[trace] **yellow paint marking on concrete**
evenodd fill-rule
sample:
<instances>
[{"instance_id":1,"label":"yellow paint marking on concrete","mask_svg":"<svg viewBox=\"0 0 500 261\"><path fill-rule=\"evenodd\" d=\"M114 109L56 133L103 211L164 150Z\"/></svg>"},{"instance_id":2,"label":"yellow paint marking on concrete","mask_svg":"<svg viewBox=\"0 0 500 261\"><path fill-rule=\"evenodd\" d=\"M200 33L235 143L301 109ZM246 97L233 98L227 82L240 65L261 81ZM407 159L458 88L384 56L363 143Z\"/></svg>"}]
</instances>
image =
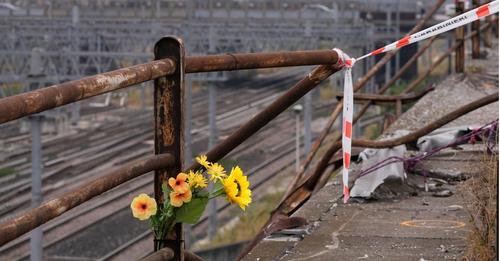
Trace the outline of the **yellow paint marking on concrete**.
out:
<instances>
[{"instance_id":1,"label":"yellow paint marking on concrete","mask_svg":"<svg viewBox=\"0 0 500 261\"><path fill-rule=\"evenodd\" d=\"M457 228L461 228L465 226L465 223L460 221L448 220L407 220L409 221L404 221L400 223L400 225L405 226L413 227L426 228L439 228L448 229Z\"/></svg>"}]
</instances>

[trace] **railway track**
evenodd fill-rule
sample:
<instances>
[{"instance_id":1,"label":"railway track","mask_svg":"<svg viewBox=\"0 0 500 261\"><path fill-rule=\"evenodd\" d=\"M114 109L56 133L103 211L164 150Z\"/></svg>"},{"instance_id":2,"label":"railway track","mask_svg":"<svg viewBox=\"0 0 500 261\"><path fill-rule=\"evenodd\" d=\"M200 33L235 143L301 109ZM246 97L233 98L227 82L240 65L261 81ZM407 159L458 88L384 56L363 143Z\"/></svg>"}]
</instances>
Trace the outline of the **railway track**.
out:
<instances>
[{"instance_id":1,"label":"railway track","mask_svg":"<svg viewBox=\"0 0 500 261\"><path fill-rule=\"evenodd\" d=\"M70 139L71 142L79 140L84 139L88 142L101 143L103 139L115 136L112 130L116 130L118 125L116 123L100 128L96 128L94 132L88 132L84 134L78 135L74 139ZM22 175L16 179L16 184L12 186L12 180L2 179L0 180L0 184L11 184L8 195L2 195L0 199L8 199L20 194L28 192L29 188L29 181L26 174L24 180ZM132 159L136 159L148 154L152 151L152 147L149 143L150 150L148 152L148 148L134 148L132 155L121 155L122 159L116 161L116 164L123 163L128 161ZM0 251L1 255L4 256L9 253L13 249L23 249L22 245L23 246L27 246L28 241L25 235L24 238L14 241L13 244L4 246ZM13 209L23 210L22 203L26 208L29 201L29 196L25 196L17 200L17 206L10 206L8 211L5 211L2 213L9 212L9 214L7 218L13 216L15 214ZM223 115L217 119L220 121L225 119L226 115L227 117L241 114L245 114L245 111L231 112L231 110L227 110L229 107L219 106L219 115ZM73 149L74 153L65 156L67 161L71 162L73 159L81 157L83 155L87 155L93 151L83 152L79 149ZM53 153L57 156L61 156L58 151L68 150L68 147L71 147L70 141L65 144L57 149L52 149L51 153ZM56 160L55 161L45 161L46 163L49 162L50 167L57 166L61 162L65 162L65 160ZM51 144L58 144L64 141L64 139L56 139L49 141L44 145ZM88 177L84 178L76 176L71 179L76 183L76 181L82 181L88 180ZM253 98L252 100L257 100L262 98L262 96L269 96L269 92L264 92L264 95L258 96ZM51 195L61 193L61 190L53 188L54 192L48 195L49 199ZM51 229L58 227L55 225L52 226L54 227L48 226L46 233L50 234ZM65 217L64 222L70 223L72 217ZM98 133L107 130L108 130L112 133L107 133L104 135ZM129 189L128 191L123 191L120 195L131 193ZM116 157L118 153L115 154L111 153L109 158ZM56 243L56 241L48 241L46 242L53 242L46 247ZM141 121L135 123L135 125L141 125ZM123 146L125 147L118 150L122 150L128 148L128 146ZM149 140L146 138L138 138L141 140ZM249 97L247 97L245 101L249 102ZM144 128L144 132L145 134L148 128ZM57 223L60 227L64 223ZM75 168L75 166L67 167L65 168ZM19 159L22 155L16 155ZM22 167L23 164L19 164L18 167ZM124 128L129 125L123 124ZM116 145L121 142L116 141ZM241 91L238 91L238 94L241 94ZM89 208L87 211L92 212ZM90 171L90 173L95 172L96 171ZM57 177L52 175L49 179L52 177ZM53 181L57 182L57 179L53 180ZM2 218L6 218L4 214ZM58 172L63 173L61 170ZM253 108L250 105L249 108ZM135 135L129 135L131 137ZM201 136L200 139L204 139ZM80 155L76 154L80 152ZM75 215L75 219L76 217L79 215ZM18 254L13 256L19 256ZM112 142L112 139L109 141Z\"/></svg>"},{"instance_id":2,"label":"railway track","mask_svg":"<svg viewBox=\"0 0 500 261\"><path fill-rule=\"evenodd\" d=\"M268 167L278 161L291 155L291 159L286 159L288 163L282 164L284 168L293 162L293 155L294 145L293 143L285 150L281 150L281 151L265 161L253 167L246 173L253 185L252 189L256 189L266 182L274 177L276 173L280 172L283 168L275 169L273 173L268 172ZM146 243L150 244L148 239L152 235L147 227L143 231L136 236L122 244L97 260L123 260L127 258L132 258L128 253L124 253L130 247L142 241L146 241ZM206 214L201 220L199 224L193 226L193 232L199 238L204 235L207 218ZM220 206L218 210L219 218L225 219L229 218L227 211L229 206L224 200L219 200L218 205ZM254 143L246 145L240 152L246 152L255 147L260 146ZM276 130L277 126L274 127L261 135L266 136L270 134L267 132L274 132L277 137ZM125 212L130 216L128 205L116 212ZM235 157L239 155L231 155ZM263 137L257 137L258 139ZM131 216L130 219L134 219Z\"/></svg>"},{"instance_id":3,"label":"railway track","mask_svg":"<svg viewBox=\"0 0 500 261\"><path fill-rule=\"evenodd\" d=\"M115 122L105 125L67 137L51 139L44 142L44 176L42 180L56 183L61 179L65 179L69 169L73 173L83 173L91 168L86 167L82 169L78 166L98 166L93 162L98 162L93 155L99 151L112 150L112 152L104 152L109 159L121 153L120 149L113 152L113 147L128 139L132 138L140 132L141 138L135 139L134 145L149 140L152 136L144 136L152 132L153 127L149 117L140 117L144 112L139 111L129 116L131 120L126 122L122 121ZM22 210L21 206L28 206L29 196L26 192L30 191L30 181L31 165L29 160L30 154L30 149L28 145L19 153L8 158L0 163L0 168L14 168L19 174L0 178L0 200L6 201L18 196L24 195L0 209L0 218L6 220L5 213L10 212L10 216L14 216L18 212L11 212L14 208ZM238 115L246 111L232 108L238 104L233 102L234 106L218 106L219 122L225 120L225 115L234 116L232 112L236 110ZM273 95L280 83L275 86L271 86L260 94L252 97L246 97L246 102L258 101L263 96ZM229 96L241 96L242 90L234 90L218 100L219 104L230 98ZM195 142L200 142L208 136L208 129L202 129L200 134L195 137ZM207 117L206 110L202 109L205 113L193 119L194 124ZM89 160L76 160L76 165L74 160L87 156ZM128 146L121 146L121 150L126 150ZM121 134L129 132L126 137ZM145 152L144 147L140 150Z\"/></svg>"},{"instance_id":4,"label":"railway track","mask_svg":"<svg viewBox=\"0 0 500 261\"><path fill-rule=\"evenodd\" d=\"M293 135L294 131L293 126L293 121L286 115L281 115L266 128L240 147L228 156L231 157L243 157L251 151L256 151L256 148L262 149L262 144L268 143L266 137L271 137L273 134L279 137L274 137L274 141L279 141L279 143L270 143L267 147L276 155L269 159L249 170L248 174L255 189L262 185L268 180L274 177L274 173L281 171L281 168L276 170L269 175L264 176L260 175L257 179L255 174L259 170L263 173L269 174L266 167L284 157L289 156L294 149ZM82 227L69 234L64 235L52 240L46 240L45 249L49 250L60 242L69 241L87 227ZM100 218L94 220L90 226L98 225L108 219L112 219L115 214L126 212L130 216L128 208L128 198L126 202L122 202L120 209L116 208L110 215L101 215ZM137 190L130 189L123 191L113 199L124 198L123 195L133 195L151 188L152 181L146 181L144 186ZM141 235L145 237L144 233L126 242L125 246L121 245L104 256L114 257L119 256L122 251L118 249L125 248L127 244L133 244ZM18 242L1 250L2 255L10 249L26 249L28 244L28 239L24 238L23 242ZM57 223L48 227L45 233L50 235L52 229L59 227L63 229L65 223L70 223L72 217L65 217L61 223ZM277 129L281 130L286 129L291 129L291 136L283 142L283 131L278 132ZM197 230L204 231L204 224L207 218L203 218L200 223L194 227L201 227ZM218 204L221 205L219 212L224 213L228 205L222 201ZM281 164L286 167L293 162L293 155L286 164ZM16 260L21 260L28 257L28 253L26 253ZM103 201L100 207L95 205L94 210L98 207L100 208L110 201ZM272 148L280 148L279 153L275 153ZM92 208L87 208L83 211L92 212ZM74 217L83 215L78 212ZM138 157L134 155L130 157ZM13 255L18 257L20 255ZM127 159L121 159L126 161Z\"/></svg>"}]
</instances>

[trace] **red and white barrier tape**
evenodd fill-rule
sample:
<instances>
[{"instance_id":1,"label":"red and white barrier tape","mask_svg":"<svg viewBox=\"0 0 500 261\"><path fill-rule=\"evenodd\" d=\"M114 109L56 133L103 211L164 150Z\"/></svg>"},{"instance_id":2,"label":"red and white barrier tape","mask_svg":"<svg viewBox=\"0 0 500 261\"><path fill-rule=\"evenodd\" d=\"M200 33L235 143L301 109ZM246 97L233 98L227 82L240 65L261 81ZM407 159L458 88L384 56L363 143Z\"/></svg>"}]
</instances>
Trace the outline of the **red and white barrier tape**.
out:
<instances>
[{"instance_id":1,"label":"red and white barrier tape","mask_svg":"<svg viewBox=\"0 0 500 261\"><path fill-rule=\"evenodd\" d=\"M371 56L383 53L403 47L413 43L418 42L439 34L452 30L456 28L475 21L492 14L499 12L499 0L496 0L489 3L428 28L411 35L406 36L399 40L355 59L350 57L338 48L333 49L338 53L339 59L338 64L344 68L344 87L343 110L343 127L342 140L343 162L343 170L342 172L344 204L348 201L349 197L348 176L348 171L350 163L352 131L353 109L353 89L351 69L356 62Z\"/></svg>"}]
</instances>

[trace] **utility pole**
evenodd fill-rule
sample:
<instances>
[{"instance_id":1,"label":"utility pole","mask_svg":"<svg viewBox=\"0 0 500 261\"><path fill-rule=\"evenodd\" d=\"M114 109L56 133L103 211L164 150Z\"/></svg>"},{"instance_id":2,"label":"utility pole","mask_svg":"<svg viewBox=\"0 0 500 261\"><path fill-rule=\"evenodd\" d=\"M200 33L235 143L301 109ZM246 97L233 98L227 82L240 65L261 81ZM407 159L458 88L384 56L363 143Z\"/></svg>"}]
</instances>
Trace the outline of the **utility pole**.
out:
<instances>
[{"instance_id":1,"label":"utility pole","mask_svg":"<svg viewBox=\"0 0 500 261\"><path fill-rule=\"evenodd\" d=\"M480 20L477 20L472 23L472 30L478 31L477 32L477 34L473 37L472 38L472 57L473 59L477 59L480 58ZM472 0L473 6L473 8L476 8L480 6L480 1L478 0Z\"/></svg>"},{"instance_id":2,"label":"utility pole","mask_svg":"<svg viewBox=\"0 0 500 261\"><path fill-rule=\"evenodd\" d=\"M211 85L208 87L209 97L209 149L213 148L217 142L217 137L216 114L216 98L217 86L214 84L209 84ZM217 209L216 200L210 200L209 203L209 225L208 234L210 239L213 239L215 237L217 229ZM213 183L209 185L213 187Z\"/></svg>"},{"instance_id":3,"label":"utility pole","mask_svg":"<svg viewBox=\"0 0 500 261\"><path fill-rule=\"evenodd\" d=\"M191 76L186 75L185 95L184 100L185 98L185 119L184 148L184 152L185 166L190 166L192 161L192 157L193 157L191 148L192 144L191 130L192 128L192 84L193 82ZM191 22L193 11L193 0L187 0L186 4L187 10L187 18L186 20L187 24L186 29L185 44L188 54L192 54L191 27ZM188 250L192 241L191 232L191 225L185 224L185 246ZM157 6L159 6L159 0L157 0ZM160 15L158 13L157 17Z\"/></svg>"},{"instance_id":4,"label":"utility pole","mask_svg":"<svg viewBox=\"0 0 500 261\"><path fill-rule=\"evenodd\" d=\"M465 46L464 45L464 27L462 26L455 29L455 41L460 44L456 49L455 64L455 69L456 73L463 73L464 71ZM463 13L464 9L464 1L462 0L455 0L456 8L456 15L459 15Z\"/></svg>"},{"instance_id":5,"label":"utility pole","mask_svg":"<svg viewBox=\"0 0 500 261\"><path fill-rule=\"evenodd\" d=\"M400 25L400 1L397 2L396 17L396 34L399 40L401 38ZM400 67L400 62L401 56L400 58L401 52L397 51L399 52L396 52L395 61L395 72L398 72Z\"/></svg>"},{"instance_id":6,"label":"utility pole","mask_svg":"<svg viewBox=\"0 0 500 261\"><path fill-rule=\"evenodd\" d=\"M389 7L388 6L386 13L386 21L387 35L390 35L391 31L392 22L391 19L391 12ZM388 61L385 65L385 82L387 82L390 80L391 76L391 61ZM386 44L390 44L392 42L388 40Z\"/></svg>"},{"instance_id":7,"label":"utility pole","mask_svg":"<svg viewBox=\"0 0 500 261\"><path fill-rule=\"evenodd\" d=\"M303 111L302 105L298 104L293 107L294 114L295 112L296 124L296 130L295 149L295 164L296 172L299 172L300 168L300 135L301 131L300 124L300 116L302 109Z\"/></svg>"},{"instance_id":8,"label":"utility pole","mask_svg":"<svg viewBox=\"0 0 500 261\"><path fill-rule=\"evenodd\" d=\"M209 126L210 130L209 143L209 149L213 148L217 143L218 138L216 120L217 85L215 84L210 84L208 88L209 94ZM217 207L216 200L212 200L208 203L209 205L209 227L208 234L210 239L213 239L215 237L217 230ZM216 47L214 28L211 26L208 33L209 35L209 48L208 52L211 54L215 53ZM209 184L212 186L211 188L213 188L213 184Z\"/></svg>"},{"instance_id":9,"label":"utility pole","mask_svg":"<svg viewBox=\"0 0 500 261\"><path fill-rule=\"evenodd\" d=\"M30 117L32 149L31 152L31 174L32 182L31 186L32 190L31 208L35 208L41 205L43 200L42 187L42 153L41 136L42 114L35 114ZM42 71L41 54L42 50L38 48L33 48L30 63L30 75L28 75L28 79L30 79L29 88L30 91L40 88L40 81L42 77ZM43 260L43 250L42 246L43 232L41 227L38 227L31 231L30 246L31 250L30 259L32 261L39 261Z\"/></svg>"},{"instance_id":10,"label":"utility pole","mask_svg":"<svg viewBox=\"0 0 500 261\"><path fill-rule=\"evenodd\" d=\"M451 48L451 47L453 44L453 37L451 33L448 33L447 36L447 48ZM447 59L448 61L448 74L449 76L452 72L452 55L449 55Z\"/></svg>"},{"instance_id":11,"label":"utility pole","mask_svg":"<svg viewBox=\"0 0 500 261\"><path fill-rule=\"evenodd\" d=\"M304 100L304 151L304 155L307 155L311 148L312 132L311 133L312 113L312 90L305 95Z\"/></svg>"}]
</instances>

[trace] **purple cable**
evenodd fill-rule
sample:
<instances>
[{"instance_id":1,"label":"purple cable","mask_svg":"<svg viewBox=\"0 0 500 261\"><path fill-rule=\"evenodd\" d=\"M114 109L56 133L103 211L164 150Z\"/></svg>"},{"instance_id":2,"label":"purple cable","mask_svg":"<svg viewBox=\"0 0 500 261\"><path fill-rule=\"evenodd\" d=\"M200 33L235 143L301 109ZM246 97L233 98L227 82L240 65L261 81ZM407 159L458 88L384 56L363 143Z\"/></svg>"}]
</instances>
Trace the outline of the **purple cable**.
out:
<instances>
[{"instance_id":1,"label":"purple cable","mask_svg":"<svg viewBox=\"0 0 500 261\"><path fill-rule=\"evenodd\" d=\"M497 131L498 123L498 119L477 129L473 129L470 133L464 135L457 138L452 142L446 145L435 148L432 150L423 154L411 157L406 157L392 156L385 159L375 164L364 170L362 170L358 176L358 178L362 177L379 169L393 163L399 162L403 162L404 168L406 172L415 168L418 163L431 156L446 148L453 147L462 144L466 141L475 142L475 136L486 136L486 142L487 150L490 154L494 152L494 147L496 143L496 139L494 137Z\"/></svg>"}]
</instances>

